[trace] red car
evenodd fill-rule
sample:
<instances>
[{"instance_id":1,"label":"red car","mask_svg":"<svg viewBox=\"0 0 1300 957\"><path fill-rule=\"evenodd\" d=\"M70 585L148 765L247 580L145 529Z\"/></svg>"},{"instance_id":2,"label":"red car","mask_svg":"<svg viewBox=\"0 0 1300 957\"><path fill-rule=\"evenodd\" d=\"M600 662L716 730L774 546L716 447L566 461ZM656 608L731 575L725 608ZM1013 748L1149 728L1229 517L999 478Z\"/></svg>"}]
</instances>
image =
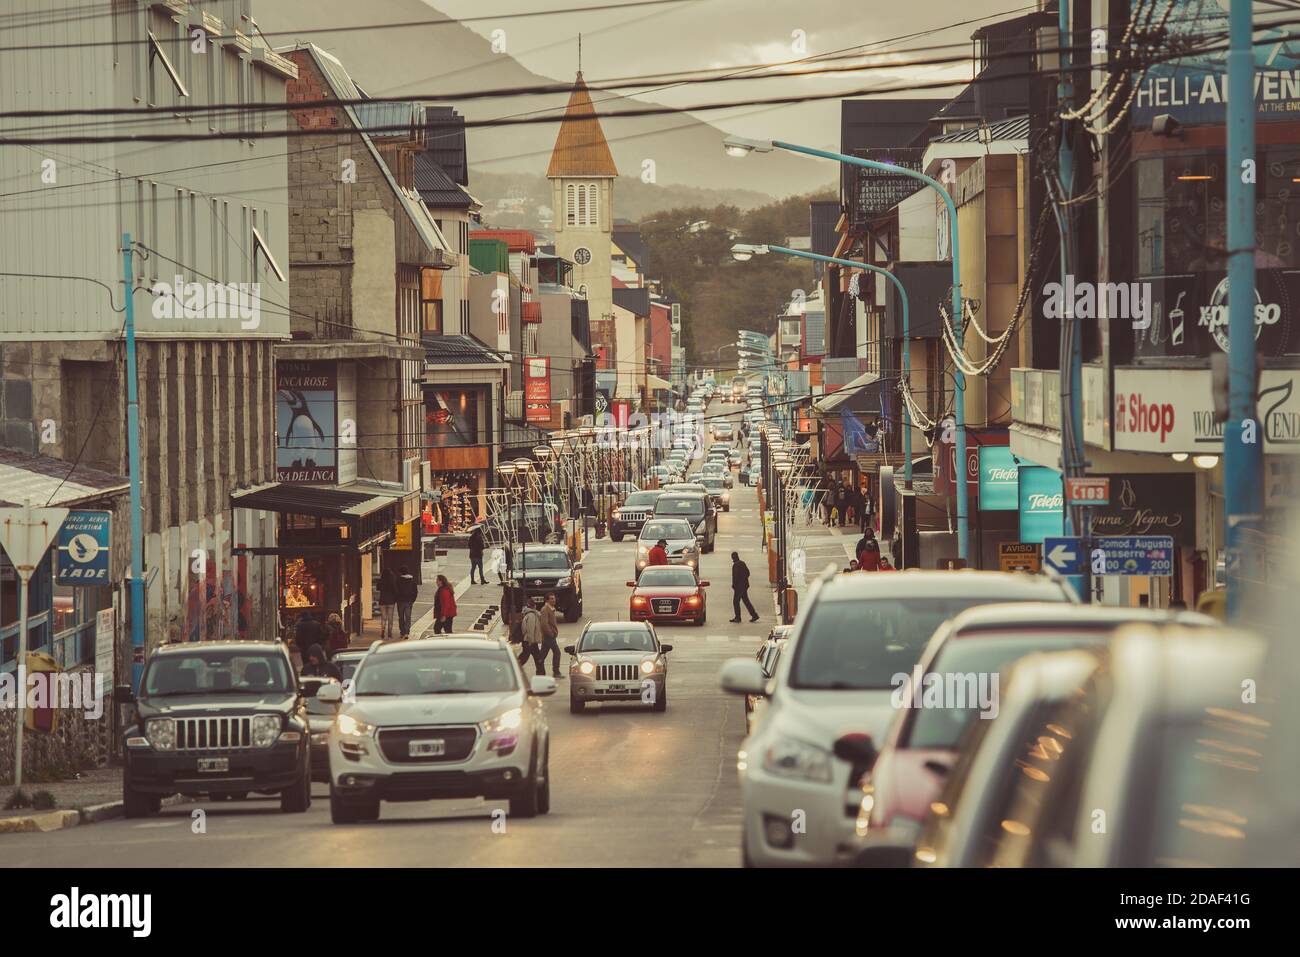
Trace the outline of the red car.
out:
<instances>
[{"instance_id":1,"label":"red car","mask_svg":"<svg viewBox=\"0 0 1300 957\"><path fill-rule=\"evenodd\" d=\"M634 621L677 622L692 622L697 626L705 625L706 607L705 589L711 583L699 580L694 569L680 565L647 566L641 573L638 581L626 583L634 590L630 600L630 618Z\"/></svg>"}]
</instances>

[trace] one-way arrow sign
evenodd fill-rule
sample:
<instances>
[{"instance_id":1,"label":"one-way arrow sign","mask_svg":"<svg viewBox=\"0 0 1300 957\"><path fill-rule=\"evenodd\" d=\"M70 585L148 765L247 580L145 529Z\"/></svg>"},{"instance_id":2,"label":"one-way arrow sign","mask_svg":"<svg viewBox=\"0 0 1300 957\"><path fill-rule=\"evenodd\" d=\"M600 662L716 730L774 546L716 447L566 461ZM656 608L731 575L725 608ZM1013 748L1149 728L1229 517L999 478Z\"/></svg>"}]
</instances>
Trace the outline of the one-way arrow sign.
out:
<instances>
[{"instance_id":1,"label":"one-way arrow sign","mask_svg":"<svg viewBox=\"0 0 1300 957\"><path fill-rule=\"evenodd\" d=\"M1076 537L1049 537L1044 540L1042 548L1043 563L1062 576L1076 576L1082 573L1084 556L1080 538Z\"/></svg>"}]
</instances>

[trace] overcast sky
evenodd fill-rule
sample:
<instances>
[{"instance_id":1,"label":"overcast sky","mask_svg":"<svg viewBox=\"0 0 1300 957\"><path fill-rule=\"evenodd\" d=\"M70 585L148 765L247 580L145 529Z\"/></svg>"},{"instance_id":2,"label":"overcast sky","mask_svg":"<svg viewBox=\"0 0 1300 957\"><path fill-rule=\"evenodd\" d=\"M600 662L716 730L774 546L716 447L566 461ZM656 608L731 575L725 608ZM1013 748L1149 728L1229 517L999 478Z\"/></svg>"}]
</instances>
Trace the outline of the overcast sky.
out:
<instances>
[{"instance_id":1,"label":"overcast sky","mask_svg":"<svg viewBox=\"0 0 1300 957\"><path fill-rule=\"evenodd\" d=\"M777 62L825 54L861 44L881 44L873 49L911 59L928 55L906 50L948 44L964 44L930 52L928 56L970 53L969 35L982 24L1029 11L1033 5L1013 0L686 0L680 4L591 13L476 22L466 25L488 39L497 28L505 31L506 52L533 71L564 80L577 70L577 32L583 30L582 69L589 82L610 78ZM651 99L677 107L715 101L745 100L794 95L850 94L870 87L971 78L968 63L957 66L911 68L690 86L646 94ZM707 111L699 116L733 133L835 146L839 140L839 106L836 98L802 104ZM503 10L594 5L602 0L425 0L431 6L457 19ZM920 90L919 96L940 97L958 92L956 85L949 90ZM976 23L953 24L988 17ZM795 52L801 39L805 50Z\"/></svg>"}]
</instances>

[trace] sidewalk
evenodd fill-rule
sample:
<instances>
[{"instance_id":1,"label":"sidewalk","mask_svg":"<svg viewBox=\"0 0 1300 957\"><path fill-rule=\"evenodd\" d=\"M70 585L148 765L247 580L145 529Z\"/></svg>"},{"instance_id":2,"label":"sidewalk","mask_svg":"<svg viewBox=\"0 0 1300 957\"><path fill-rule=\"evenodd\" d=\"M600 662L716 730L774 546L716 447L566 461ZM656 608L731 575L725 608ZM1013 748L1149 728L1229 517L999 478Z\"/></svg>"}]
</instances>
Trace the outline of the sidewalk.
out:
<instances>
[{"instance_id":1,"label":"sidewalk","mask_svg":"<svg viewBox=\"0 0 1300 957\"><path fill-rule=\"evenodd\" d=\"M50 783L24 783L22 790L30 797L41 791L48 791L55 799L55 808L48 810L37 810L30 808L7 810L0 807L0 834L55 830L122 816L122 770L119 766L82 771L77 779ZM0 797L6 800L15 789L11 785L0 786ZM164 806L186 802L187 798L178 795L163 801Z\"/></svg>"},{"instance_id":2,"label":"sidewalk","mask_svg":"<svg viewBox=\"0 0 1300 957\"><path fill-rule=\"evenodd\" d=\"M433 602L437 586L436 577L440 574L446 575L453 587L457 606L457 613L452 626L458 632L481 630L489 633L499 620L500 588L490 576L488 585L470 584L468 551L464 548L448 548L447 553L435 562L423 562L419 596L412 609L411 638L418 638L432 633L434 622ZM352 636L350 643L351 648L368 648L373 642L382 638L382 619L363 620L361 633Z\"/></svg>"},{"instance_id":3,"label":"sidewalk","mask_svg":"<svg viewBox=\"0 0 1300 957\"><path fill-rule=\"evenodd\" d=\"M802 609L811 584L832 564L839 572L848 567L848 562L856 557L854 547L863 535L856 526L827 526L815 520L812 525L796 529L791 535L792 541L802 538L805 555L805 573L803 582L794 584L798 602L798 608ZM888 542L881 541L881 554L893 561Z\"/></svg>"}]
</instances>

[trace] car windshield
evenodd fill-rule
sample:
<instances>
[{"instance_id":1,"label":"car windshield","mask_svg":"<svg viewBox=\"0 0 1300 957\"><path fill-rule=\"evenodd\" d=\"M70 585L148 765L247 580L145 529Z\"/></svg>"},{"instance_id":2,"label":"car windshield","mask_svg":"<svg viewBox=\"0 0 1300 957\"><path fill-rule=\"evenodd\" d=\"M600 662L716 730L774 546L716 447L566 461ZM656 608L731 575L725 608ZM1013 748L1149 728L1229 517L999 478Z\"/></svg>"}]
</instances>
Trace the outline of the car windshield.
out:
<instances>
[{"instance_id":1,"label":"car windshield","mask_svg":"<svg viewBox=\"0 0 1300 957\"><path fill-rule=\"evenodd\" d=\"M694 533L683 521L667 522L652 522L645 525L640 536L641 540L647 540L652 543L661 539L669 541L689 539L694 540Z\"/></svg>"},{"instance_id":2,"label":"car windshield","mask_svg":"<svg viewBox=\"0 0 1300 957\"><path fill-rule=\"evenodd\" d=\"M926 643L940 623L967 608L1007 599L994 594L984 598L962 597L827 600L816 604L799 636L789 679L791 687L818 690L884 690L896 687L895 675L907 675L920 657Z\"/></svg>"},{"instance_id":3,"label":"car windshield","mask_svg":"<svg viewBox=\"0 0 1300 957\"><path fill-rule=\"evenodd\" d=\"M694 587L696 583L695 573L689 568L678 566L651 566L642 571L638 581L638 587Z\"/></svg>"},{"instance_id":4,"label":"car windshield","mask_svg":"<svg viewBox=\"0 0 1300 957\"><path fill-rule=\"evenodd\" d=\"M660 493L651 491L653 492L637 492L630 494L624 502L624 506L629 508L644 507L648 507L654 505Z\"/></svg>"},{"instance_id":5,"label":"car windshield","mask_svg":"<svg viewBox=\"0 0 1300 957\"><path fill-rule=\"evenodd\" d=\"M669 496L665 496L656 503L656 514L662 516L671 515L702 516L705 509L704 501L698 497L677 498Z\"/></svg>"},{"instance_id":6,"label":"car windshield","mask_svg":"<svg viewBox=\"0 0 1300 957\"><path fill-rule=\"evenodd\" d=\"M423 649L368 656L356 677L355 692L357 696L382 695L420 695L505 692L517 689L515 672L507 653L497 648L479 649Z\"/></svg>"},{"instance_id":7,"label":"car windshield","mask_svg":"<svg viewBox=\"0 0 1300 957\"><path fill-rule=\"evenodd\" d=\"M361 657L342 657L333 659L333 662L340 672L343 680L346 681L353 677L361 661Z\"/></svg>"},{"instance_id":8,"label":"car windshield","mask_svg":"<svg viewBox=\"0 0 1300 957\"><path fill-rule=\"evenodd\" d=\"M720 477L715 478L707 478L702 482L710 492L725 491L725 481Z\"/></svg>"},{"instance_id":9,"label":"car windshield","mask_svg":"<svg viewBox=\"0 0 1300 957\"><path fill-rule=\"evenodd\" d=\"M948 641L938 654L922 681L921 706L912 712L900 738L902 747L955 749L964 733L979 714L996 717L996 704L1001 684L1010 668L1018 659L1035 652L1090 647L1103 643L1109 634L1109 630L1099 629L1093 632L1061 631L1005 636L978 636ZM926 701L926 690L936 697L932 704Z\"/></svg>"},{"instance_id":10,"label":"car windshield","mask_svg":"<svg viewBox=\"0 0 1300 957\"><path fill-rule=\"evenodd\" d=\"M648 631L641 629L611 630L602 629L589 631L582 637L578 652L620 651L651 652L655 650L654 640Z\"/></svg>"},{"instance_id":11,"label":"car windshield","mask_svg":"<svg viewBox=\"0 0 1300 957\"><path fill-rule=\"evenodd\" d=\"M530 550L524 546L520 548L520 569L547 570L567 569L570 565L567 553L562 550Z\"/></svg>"},{"instance_id":12,"label":"car windshield","mask_svg":"<svg viewBox=\"0 0 1300 957\"><path fill-rule=\"evenodd\" d=\"M213 694L287 694L294 690L294 680L286 657L281 653L234 651L222 652L197 650L191 654L170 654L154 658L149 665L143 680L144 695L150 697Z\"/></svg>"}]
</instances>

